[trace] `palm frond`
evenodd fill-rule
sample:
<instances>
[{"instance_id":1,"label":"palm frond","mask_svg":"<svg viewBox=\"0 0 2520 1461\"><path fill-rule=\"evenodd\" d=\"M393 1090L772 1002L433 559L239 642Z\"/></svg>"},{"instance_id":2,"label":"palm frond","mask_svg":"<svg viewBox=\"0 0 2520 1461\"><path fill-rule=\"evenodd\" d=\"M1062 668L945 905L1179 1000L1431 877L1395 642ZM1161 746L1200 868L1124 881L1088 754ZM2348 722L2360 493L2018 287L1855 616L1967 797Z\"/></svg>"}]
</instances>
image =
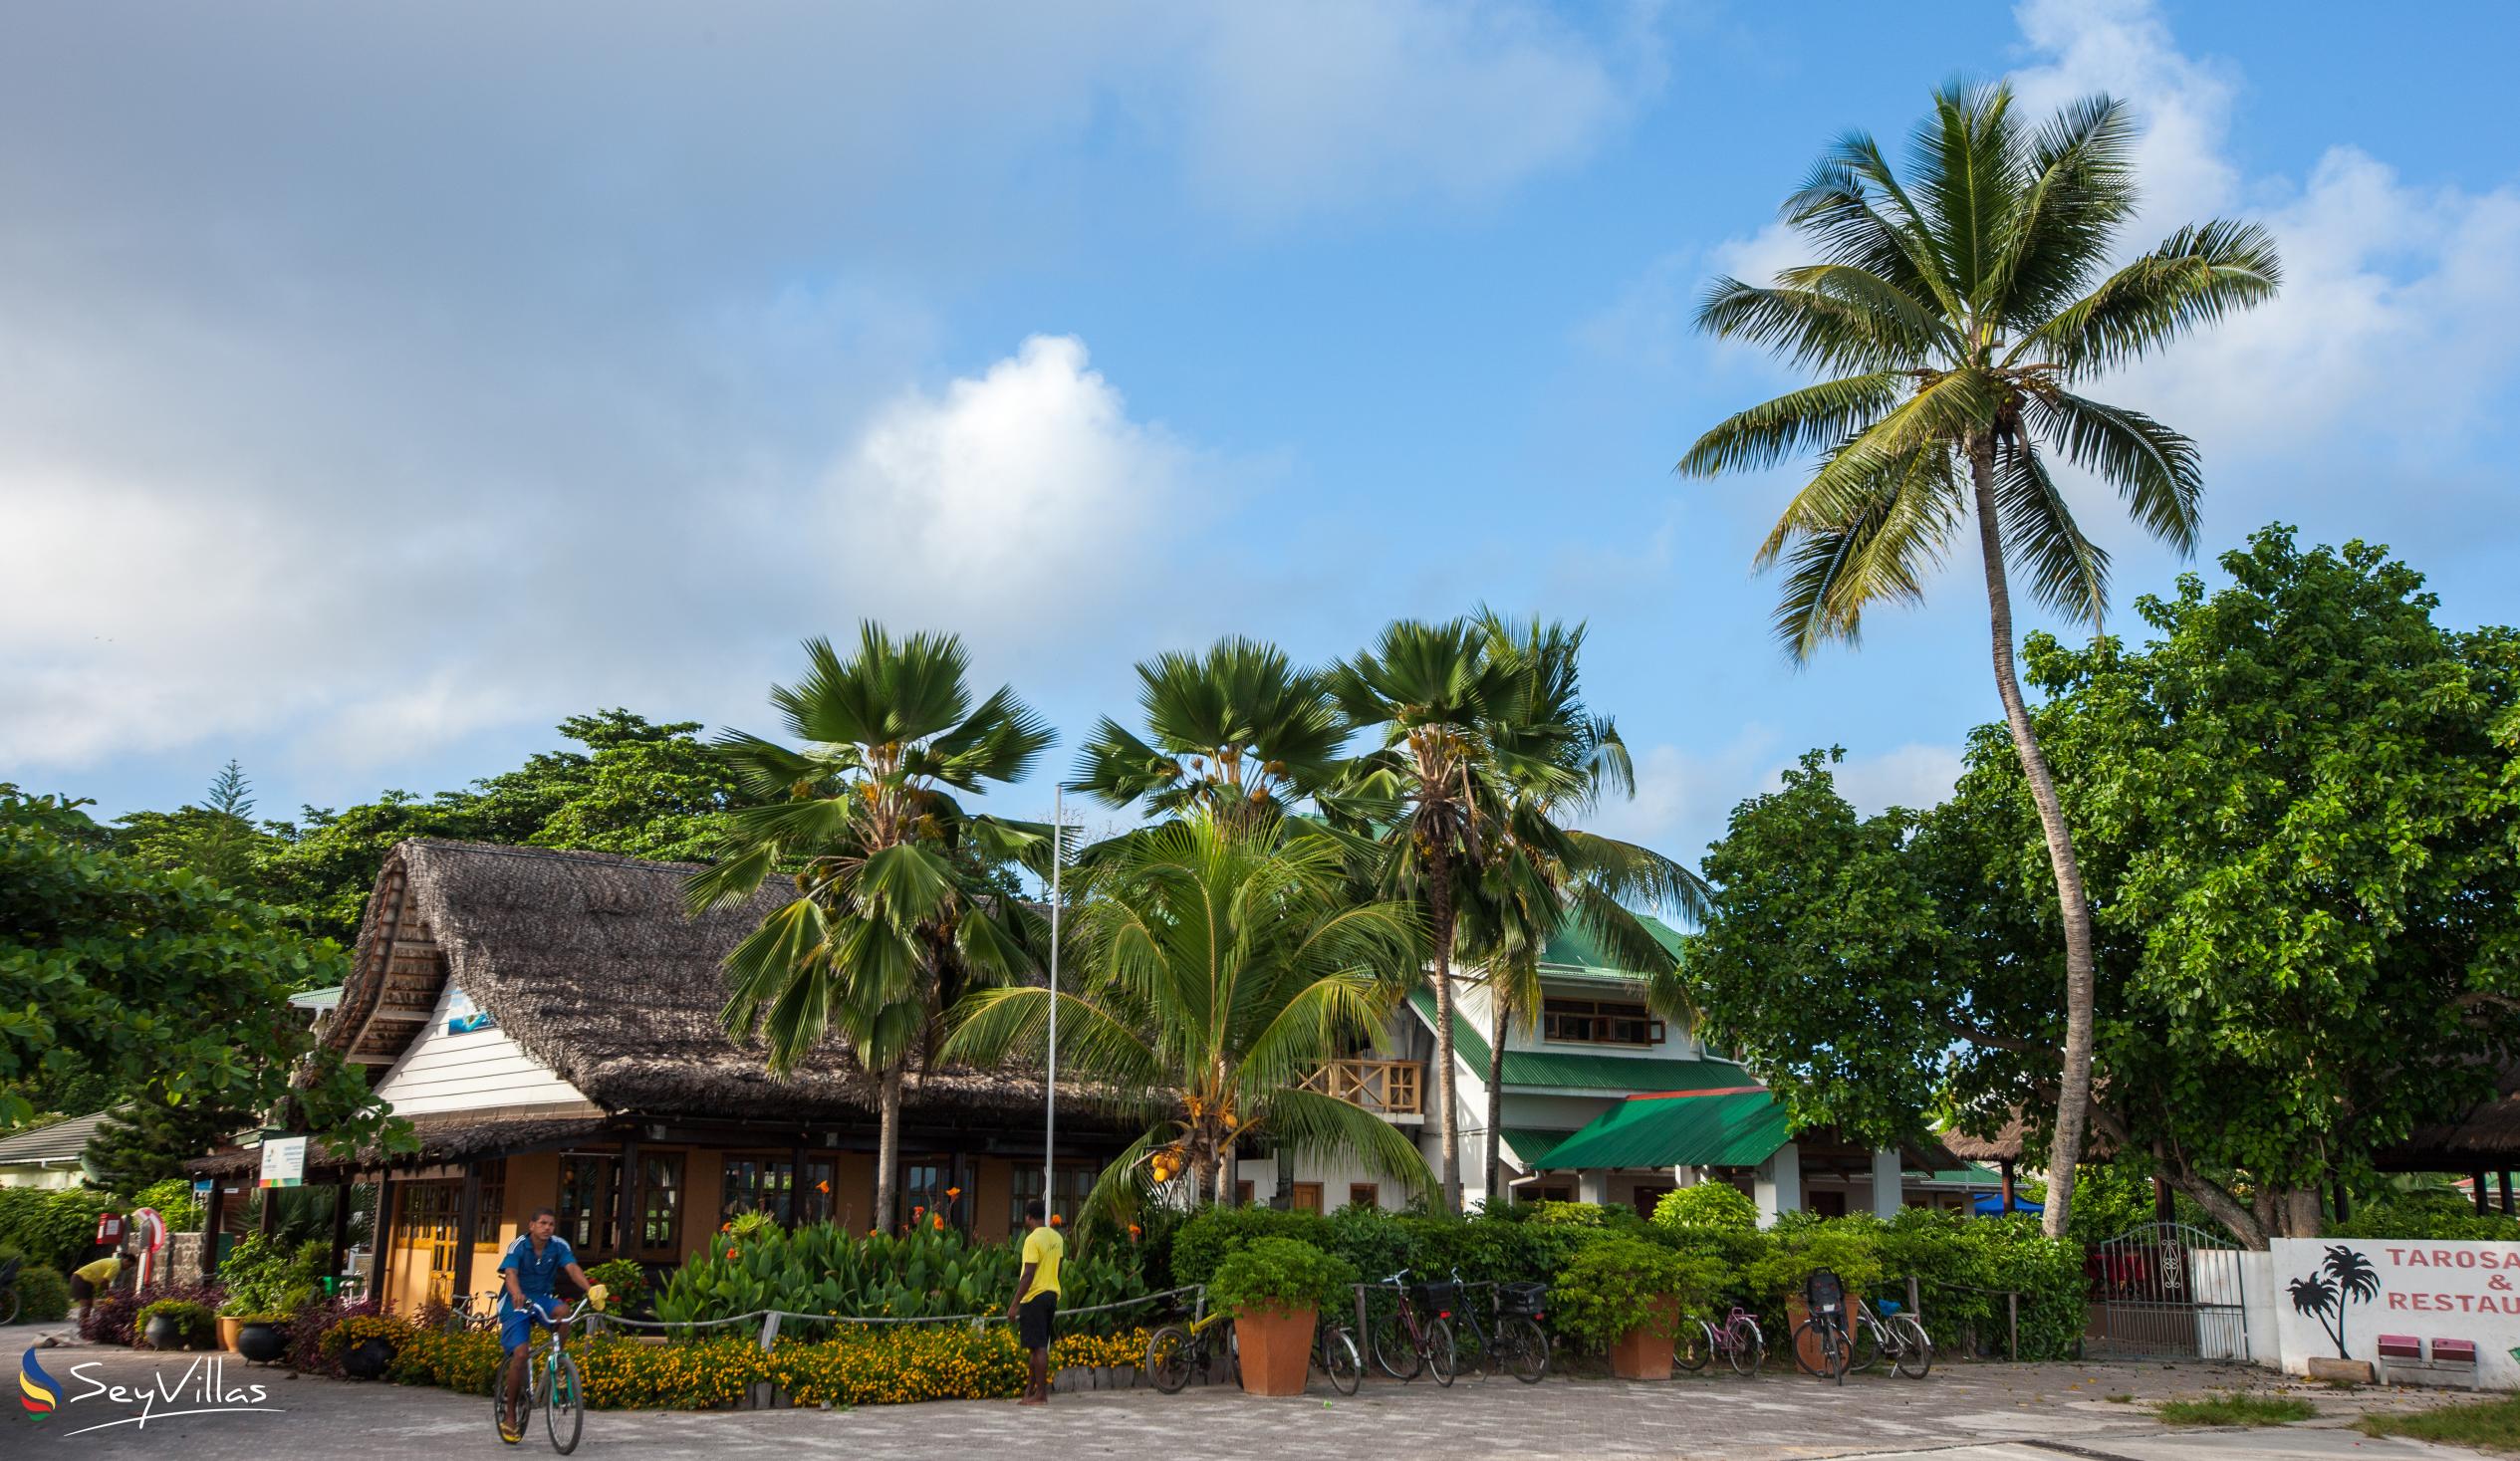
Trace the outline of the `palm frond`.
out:
<instances>
[{"instance_id":1,"label":"palm frond","mask_svg":"<svg viewBox=\"0 0 2520 1461\"><path fill-rule=\"evenodd\" d=\"M2009 326L2033 330L2079 290L2104 262L2137 203L2130 162L2136 126L2125 105L2098 95L2068 106L2042 127L2030 148L2028 185L2005 229L1989 305Z\"/></svg>"},{"instance_id":2,"label":"palm frond","mask_svg":"<svg viewBox=\"0 0 2520 1461\"><path fill-rule=\"evenodd\" d=\"M2046 439L2068 458L2116 488L2136 518L2150 533L2184 553L2192 552L2200 524L2203 483L2198 453L2189 438L2137 411L2054 390L2025 398L2024 415L2036 436Z\"/></svg>"},{"instance_id":3,"label":"palm frond","mask_svg":"<svg viewBox=\"0 0 2520 1461\"><path fill-rule=\"evenodd\" d=\"M1780 534L1789 532L1786 579L1773 619L1778 636L1795 659L1806 659L1829 640L1857 641L1864 609L1879 602L1921 602L1924 579L1939 563L1963 510L1946 450L1928 446L1877 467L1871 478L1850 489L1851 510L1835 520L1780 525Z\"/></svg>"},{"instance_id":4,"label":"palm frond","mask_svg":"<svg viewBox=\"0 0 2520 1461\"><path fill-rule=\"evenodd\" d=\"M2260 225L2217 220L2181 228L2155 250L2130 263L2022 338L2007 360L2051 362L2071 379L2120 365L2165 347L2193 329L2272 298L2281 284L2280 258L2271 235Z\"/></svg>"},{"instance_id":5,"label":"palm frond","mask_svg":"<svg viewBox=\"0 0 2520 1461\"><path fill-rule=\"evenodd\" d=\"M1830 380L1799 389L1732 415L1703 434L1675 468L1682 475L1708 477L1724 471L1763 468L1798 453L1843 442L1872 426L1896 403L1904 381L1895 371L1878 371Z\"/></svg>"},{"instance_id":6,"label":"palm frond","mask_svg":"<svg viewBox=\"0 0 2520 1461\"><path fill-rule=\"evenodd\" d=\"M2110 558L2105 550L2085 537L2033 444L2025 441L2008 450L2000 460L1996 483L1998 514L2008 558L2026 570L2033 599L2054 610L2081 618L2098 632L2105 620Z\"/></svg>"}]
</instances>

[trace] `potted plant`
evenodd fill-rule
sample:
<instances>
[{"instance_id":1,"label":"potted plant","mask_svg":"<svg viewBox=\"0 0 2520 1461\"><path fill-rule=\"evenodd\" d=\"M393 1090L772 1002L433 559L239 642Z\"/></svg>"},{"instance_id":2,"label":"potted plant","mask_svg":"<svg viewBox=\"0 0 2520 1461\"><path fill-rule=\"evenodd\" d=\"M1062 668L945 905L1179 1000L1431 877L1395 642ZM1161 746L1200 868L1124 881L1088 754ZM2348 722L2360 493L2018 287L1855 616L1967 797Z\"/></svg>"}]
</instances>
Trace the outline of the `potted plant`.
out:
<instances>
[{"instance_id":1,"label":"potted plant","mask_svg":"<svg viewBox=\"0 0 2520 1461\"><path fill-rule=\"evenodd\" d=\"M1710 1258L1683 1254L1636 1237L1611 1236L1587 1244L1577 1252L1551 1285L1550 1313L1556 1329L1589 1349L1608 1352L1614 1374L1625 1379L1668 1379L1672 1366L1673 1340L1685 1310L1704 1307L1726 1278L1721 1264Z\"/></svg>"},{"instance_id":2,"label":"potted plant","mask_svg":"<svg viewBox=\"0 0 2520 1461\"><path fill-rule=\"evenodd\" d=\"M1210 1300L1233 1316L1243 1391L1268 1396L1298 1396L1305 1388L1317 1315L1324 1306L1335 1306L1359 1279L1354 1266L1310 1244L1287 1238L1258 1238L1220 1262L1209 1285Z\"/></svg>"},{"instance_id":3,"label":"potted plant","mask_svg":"<svg viewBox=\"0 0 2520 1461\"><path fill-rule=\"evenodd\" d=\"M214 1316L207 1306L187 1300L167 1299L148 1304L138 1312L142 1336L149 1348L166 1351L207 1345L214 1331Z\"/></svg>"},{"instance_id":4,"label":"potted plant","mask_svg":"<svg viewBox=\"0 0 2520 1461\"><path fill-rule=\"evenodd\" d=\"M246 1312L236 1316L239 1326L234 1351L249 1362L268 1363L279 1359L287 1351L287 1328L295 1316L288 1311Z\"/></svg>"},{"instance_id":5,"label":"potted plant","mask_svg":"<svg viewBox=\"0 0 2520 1461\"><path fill-rule=\"evenodd\" d=\"M340 1364L345 1375L354 1379L380 1379L388 1370L412 1331L408 1322L382 1315L355 1315L326 1331L318 1344L322 1353Z\"/></svg>"},{"instance_id":6,"label":"potted plant","mask_svg":"<svg viewBox=\"0 0 2520 1461\"><path fill-rule=\"evenodd\" d=\"M1766 1312L1773 1314L1780 1306L1787 1317L1784 1333L1793 1337L1802 1365L1817 1372L1824 1362L1816 1340L1802 1331L1810 1316L1804 1288L1812 1273L1827 1268L1839 1277L1850 1314L1863 1295L1877 1291L1885 1272L1876 1244L1870 1238L1837 1227L1813 1225L1806 1236L1788 1234L1777 1250L1752 1265L1744 1277Z\"/></svg>"},{"instance_id":7,"label":"potted plant","mask_svg":"<svg viewBox=\"0 0 2520 1461\"><path fill-rule=\"evenodd\" d=\"M327 1252L324 1243L311 1241L293 1252L261 1235L249 1235L237 1244L219 1270L227 1297L219 1312L221 1344L248 1358L267 1362L286 1350L285 1328L297 1311L317 1299ZM248 1332L258 1326L270 1332L267 1336L249 1338Z\"/></svg>"}]
</instances>

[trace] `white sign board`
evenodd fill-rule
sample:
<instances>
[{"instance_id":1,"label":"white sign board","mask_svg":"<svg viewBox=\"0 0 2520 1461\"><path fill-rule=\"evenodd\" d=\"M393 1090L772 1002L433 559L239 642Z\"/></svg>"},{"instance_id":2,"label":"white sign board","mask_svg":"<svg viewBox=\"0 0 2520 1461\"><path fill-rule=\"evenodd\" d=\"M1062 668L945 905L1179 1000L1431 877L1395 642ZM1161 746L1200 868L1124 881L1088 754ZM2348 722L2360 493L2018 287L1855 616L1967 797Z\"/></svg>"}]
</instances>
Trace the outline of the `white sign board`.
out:
<instances>
[{"instance_id":1,"label":"white sign board","mask_svg":"<svg viewBox=\"0 0 2520 1461\"><path fill-rule=\"evenodd\" d=\"M2468 1340L2476 1346L2479 1383L2490 1388L2520 1388L2520 1363L2508 1352L2520 1342L2520 1243L2469 1241L2445 1242L2372 1239L2279 1239L2272 1242L2273 1297L2286 1368L2301 1372L2309 1355L2319 1354L2377 1361L2383 1335L2412 1339L2429 1354L2437 1339Z\"/></svg>"},{"instance_id":2,"label":"white sign board","mask_svg":"<svg viewBox=\"0 0 2520 1461\"><path fill-rule=\"evenodd\" d=\"M304 1136L267 1137L261 1147L260 1187L266 1188L299 1186L303 1184L305 1159L308 1138Z\"/></svg>"}]
</instances>

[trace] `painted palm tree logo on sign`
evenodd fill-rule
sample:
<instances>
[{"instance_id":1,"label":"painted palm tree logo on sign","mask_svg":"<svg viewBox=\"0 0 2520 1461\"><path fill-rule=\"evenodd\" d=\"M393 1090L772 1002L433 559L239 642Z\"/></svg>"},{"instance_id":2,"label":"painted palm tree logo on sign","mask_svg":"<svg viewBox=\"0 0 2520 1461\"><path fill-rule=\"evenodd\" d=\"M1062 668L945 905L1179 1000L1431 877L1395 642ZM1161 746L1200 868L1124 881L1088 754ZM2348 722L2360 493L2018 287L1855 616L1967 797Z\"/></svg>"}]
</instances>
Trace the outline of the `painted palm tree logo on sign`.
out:
<instances>
[{"instance_id":1,"label":"painted palm tree logo on sign","mask_svg":"<svg viewBox=\"0 0 2520 1461\"><path fill-rule=\"evenodd\" d=\"M2337 1344L2339 1358L2349 1357L2347 1339L2347 1310L2351 1305L2376 1298L2382 1286L2376 1269L2363 1255L2344 1245L2330 1245L2317 1272L2292 1280L2288 1286L2295 1311L2314 1317Z\"/></svg>"},{"instance_id":2,"label":"painted palm tree logo on sign","mask_svg":"<svg viewBox=\"0 0 2520 1461\"><path fill-rule=\"evenodd\" d=\"M23 1354L21 1364L21 1402L23 1409L33 1416L40 1417L51 1414L60 1402L59 1386L37 1361L35 1348L30 1346Z\"/></svg>"}]
</instances>

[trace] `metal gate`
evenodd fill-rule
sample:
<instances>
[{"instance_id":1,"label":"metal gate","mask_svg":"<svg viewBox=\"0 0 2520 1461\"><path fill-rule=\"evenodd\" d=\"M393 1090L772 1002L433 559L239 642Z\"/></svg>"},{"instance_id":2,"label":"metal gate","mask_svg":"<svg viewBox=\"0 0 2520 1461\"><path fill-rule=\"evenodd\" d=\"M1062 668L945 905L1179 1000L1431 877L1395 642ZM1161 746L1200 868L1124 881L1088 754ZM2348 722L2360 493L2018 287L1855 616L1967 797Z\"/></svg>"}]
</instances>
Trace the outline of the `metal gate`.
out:
<instances>
[{"instance_id":1,"label":"metal gate","mask_svg":"<svg viewBox=\"0 0 2520 1461\"><path fill-rule=\"evenodd\" d=\"M2247 1359L2249 1348L2242 1289L2242 1253L2230 1239L2182 1224L2154 1222L2101 1244L2088 1255L2089 1305L2085 1349L2092 1354L2198 1359Z\"/></svg>"}]
</instances>

